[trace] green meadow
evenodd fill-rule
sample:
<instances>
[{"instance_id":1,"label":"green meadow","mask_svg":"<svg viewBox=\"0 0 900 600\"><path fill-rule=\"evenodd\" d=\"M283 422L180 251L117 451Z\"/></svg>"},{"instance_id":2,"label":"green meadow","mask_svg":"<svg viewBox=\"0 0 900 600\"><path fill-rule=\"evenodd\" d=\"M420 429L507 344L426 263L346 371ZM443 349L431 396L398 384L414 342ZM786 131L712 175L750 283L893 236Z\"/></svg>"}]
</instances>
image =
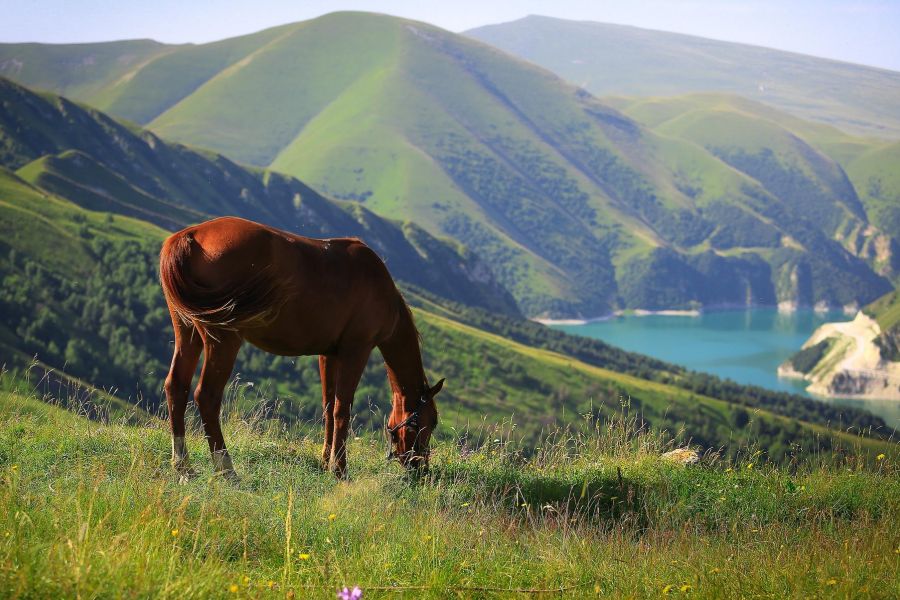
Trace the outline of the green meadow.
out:
<instances>
[{"instance_id":1,"label":"green meadow","mask_svg":"<svg viewBox=\"0 0 900 600\"><path fill-rule=\"evenodd\" d=\"M86 403L67 396L38 395L41 386L4 375L0 407L0 595L11 598L215 597L228 598L333 598L340 587L360 585L366 598L537 597L785 597L890 598L899 592L896 570L900 556L900 474L895 453L868 464L848 452L841 460L781 469L764 463L750 445L732 462L706 453L696 465L682 465L660 458L672 445L664 436L635 429L626 412L594 424L590 433L551 435L527 458L507 431L482 432L488 441L476 449L444 439L434 449L430 475L415 480L384 461L384 441L366 434L354 438L350 447L351 481L341 483L318 469L319 429L313 424L289 433L277 422L236 410L232 397L226 403L225 431L241 478L235 483L213 477L203 437L190 435L191 459L200 475L180 484L168 465L170 446L165 422L152 418L89 420L80 415Z\"/></svg>"}]
</instances>

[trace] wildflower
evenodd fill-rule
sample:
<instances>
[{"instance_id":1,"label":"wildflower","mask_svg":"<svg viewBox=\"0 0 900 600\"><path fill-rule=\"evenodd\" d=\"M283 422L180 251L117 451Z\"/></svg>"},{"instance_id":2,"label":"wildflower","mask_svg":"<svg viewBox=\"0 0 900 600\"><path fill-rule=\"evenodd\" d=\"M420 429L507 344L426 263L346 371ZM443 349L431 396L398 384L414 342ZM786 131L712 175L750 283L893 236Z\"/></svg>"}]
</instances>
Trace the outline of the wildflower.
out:
<instances>
[{"instance_id":1,"label":"wildflower","mask_svg":"<svg viewBox=\"0 0 900 600\"><path fill-rule=\"evenodd\" d=\"M354 586L352 590L345 587L337 593L337 598L340 600L359 600L362 598L363 594L362 590L357 586Z\"/></svg>"},{"instance_id":2,"label":"wildflower","mask_svg":"<svg viewBox=\"0 0 900 600\"><path fill-rule=\"evenodd\" d=\"M298 556L299 559L305 561L310 559L310 554L306 553L302 553L298 554Z\"/></svg>"},{"instance_id":3,"label":"wildflower","mask_svg":"<svg viewBox=\"0 0 900 600\"><path fill-rule=\"evenodd\" d=\"M733 471L733 468L730 467L725 470L726 473L729 473Z\"/></svg>"},{"instance_id":4,"label":"wildflower","mask_svg":"<svg viewBox=\"0 0 900 600\"><path fill-rule=\"evenodd\" d=\"M229 588L229 591L232 593L237 593L239 589L239 586L236 584L231 584Z\"/></svg>"},{"instance_id":5,"label":"wildflower","mask_svg":"<svg viewBox=\"0 0 900 600\"><path fill-rule=\"evenodd\" d=\"M250 581L250 580L249 576L244 576L242 580L244 585L249 585Z\"/></svg>"},{"instance_id":6,"label":"wildflower","mask_svg":"<svg viewBox=\"0 0 900 600\"><path fill-rule=\"evenodd\" d=\"M469 502L465 502L460 505L462 507L467 507L471 504Z\"/></svg>"},{"instance_id":7,"label":"wildflower","mask_svg":"<svg viewBox=\"0 0 900 600\"><path fill-rule=\"evenodd\" d=\"M692 588L692 586L688 584L685 584L679 587L680 591L683 593L690 591Z\"/></svg>"},{"instance_id":8,"label":"wildflower","mask_svg":"<svg viewBox=\"0 0 900 600\"><path fill-rule=\"evenodd\" d=\"M12 472L13 471L17 471L18 470L18 466L17 464L13 464L11 467ZM881 458L885 457L884 456L882 453ZM880 458L879 459L880 461Z\"/></svg>"},{"instance_id":9,"label":"wildflower","mask_svg":"<svg viewBox=\"0 0 900 600\"><path fill-rule=\"evenodd\" d=\"M750 462L752 463L748 463L746 467L748 470L752 470L754 467L754 463Z\"/></svg>"},{"instance_id":10,"label":"wildflower","mask_svg":"<svg viewBox=\"0 0 900 600\"><path fill-rule=\"evenodd\" d=\"M431 541L433 538L434 537L430 535L426 535L422 538L424 542L426 542Z\"/></svg>"},{"instance_id":11,"label":"wildflower","mask_svg":"<svg viewBox=\"0 0 900 600\"><path fill-rule=\"evenodd\" d=\"M831 586L833 586L837 584L837 580L833 578L826 581L826 585Z\"/></svg>"},{"instance_id":12,"label":"wildflower","mask_svg":"<svg viewBox=\"0 0 900 600\"><path fill-rule=\"evenodd\" d=\"M328 515L328 520L330 521L334 521L336 518L336 514L334 513L332 513Z\"/></svg>"},{"instance_id":13,"label":"wildflower","mask_svg":"<svg viewBox=\"0 0 900 600\"><path fill-rule=\"evenodd\" d=\"M179 533L179 529L176 528L171 530L171 536L174 537L178 537Z\"/></svg>"},{"instance_id":14,"label":"wildflower","mask_svg":"<svg viewBox=\"0 0 900 600\"><path fill-rule=\"evenodd\" d=\"M669 595L673 588L674 590L674 585L670 584L667 584L662 590L662 594L665 595Z\"/></svg>"},{"instance_id":15,"label":"wildflower","mask_svg":"<svg viewBox=\"0 0 900 600\"><path fill-rule=\"evenodd\" d=\"M881 461L885 459L886 457L884 453L881 453L877 455L876 460ZM15 469L15 464L14 467Z\"/></svg>"},{"instance_id":16,"label":"wildflower","mask_svg":"<svg viewBox=\"0 0 900 600\"><path fill-rule=\"evenodd\" d=\"M267 584L267 586L269 589L273 589L275 585L275 583L273 580L269 580Z\"/></svg>"}]
</instances>

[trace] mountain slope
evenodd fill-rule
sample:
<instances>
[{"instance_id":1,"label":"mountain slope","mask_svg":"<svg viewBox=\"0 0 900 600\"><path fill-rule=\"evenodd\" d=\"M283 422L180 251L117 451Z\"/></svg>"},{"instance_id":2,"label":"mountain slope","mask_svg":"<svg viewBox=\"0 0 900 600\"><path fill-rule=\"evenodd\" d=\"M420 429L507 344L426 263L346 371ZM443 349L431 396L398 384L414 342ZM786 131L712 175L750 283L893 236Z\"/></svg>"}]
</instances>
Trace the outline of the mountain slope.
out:
<instances>
[{"instance_id":1,"label":"mountain slope","mask_svg":"<svg viewBox=\"0 0 900 600\"><path fill-rule=\"evenodd\" d=\"M900 248L897 244L900 224L896 212L897 186L895 174L900 158L896 150L900 145L871 138L856 138L831 127L807 122L740 96L721 94L692 94L669 98L617 98L612 101L623 112L653 128L657 133L690 141L703 147L734 168L752 177L825 236L839 241L849 252L865 260L885 276L896 278L900 264ZM795 231L795 237L801 240L810 233Z\"/></svg>"},{"instance_id":2,"label":"mountain slope","mask_svg":"<svg viewBox=\"0 0 900 600\"><path fill-rule=\"evenodd\" d=\"M407 218L434 234L453 237L481 257L528 315L600 315L616 307L663 308L727 304L824 303L836 306L870 301L887 290L889 284L800 214L754 179L693 142L659 135L549 73L471 40L422 23L363 13L338 13L211 45L176 48L127 74L128 93L113 85L107 91L116 114L136 116L154 131L178 141L210 147L231 157L295 175L329 195L357 201L380 215ZM147 111L143 98L153 98L155 108ZM740 237L736 229L764 234ZM190 57L201 51L206 58L194 63Z\"/></svg>"},{"instance_id":3,"label":"mountain slope","mask_svg":"<svg viewBox=\"0 0 900 600\"><path fill-rule=\"evenodd\" d=\"M896 139L900 136L900 73L760 47L633 27L592 22L581 22L538 16L530 16L516 21L472 29L466 34L544 67L597 95L670 96L694 92L711 91L739 94L771 105L808 120L831 124L855 134L874 135Z\"/></svg>"},{"instance_id":4,"label":"mountain slope","mask_svg":"<svg viewBox=\"0 0 900 600\"><path fill-rule=\"evenodd\" d=\"M16 170L17 178L92 210L111 212L148 221L171 230L214 216L231 214L267 223L295 232L318 237L355 235L363 238L386 259L394 276L452 299L518 315L514 300L490 277L490 272L478 259L451 242L436 239L413 223L389 221L356 204L327 199L297 180L277 173L244 168L219 155L195 151L179 145L166 143L148 131L131 129L97 111L85 109L59 96L40 96L9 81L0 79L0 100L5 108L0 114L0 165Z\"/></svg>"}]
</instances>

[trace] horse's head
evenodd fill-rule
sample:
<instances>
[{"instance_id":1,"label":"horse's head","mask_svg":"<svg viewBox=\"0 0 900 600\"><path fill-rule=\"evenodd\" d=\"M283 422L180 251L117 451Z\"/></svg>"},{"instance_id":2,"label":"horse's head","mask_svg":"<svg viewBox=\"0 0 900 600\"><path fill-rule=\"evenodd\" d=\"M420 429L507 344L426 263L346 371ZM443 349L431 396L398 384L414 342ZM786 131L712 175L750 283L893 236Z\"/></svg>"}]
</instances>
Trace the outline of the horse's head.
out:
<instances>
[{"instance_id":1,"label":"horse's head","mask_svg":"<svg viewBox=\"0 0 900 600\"><path fill-rule=\"evenodd\" d=\"M388 455L388 461L396 457L404 467L427 472L430 452L429 447L430 438L438 423L438 414L434 398L443 387L444 379L442 379L431 388L424 382L422 391L417 399L408 399L404 402L402 398L395 402L387 426L387 432L391 449Z\"/></svg>"}]
</instances>

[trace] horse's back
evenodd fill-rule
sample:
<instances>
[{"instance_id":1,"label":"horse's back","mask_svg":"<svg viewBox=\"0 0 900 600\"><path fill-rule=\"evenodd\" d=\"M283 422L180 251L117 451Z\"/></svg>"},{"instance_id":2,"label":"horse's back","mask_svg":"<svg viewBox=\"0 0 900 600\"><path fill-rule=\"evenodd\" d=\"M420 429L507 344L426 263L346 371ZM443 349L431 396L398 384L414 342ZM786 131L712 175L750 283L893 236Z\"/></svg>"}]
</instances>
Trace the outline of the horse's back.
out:
<instances>
[{"instance_id":1,"label":"horse's back","mask_svg":"<svg viewBox=\"0 0 900 600\"><path fill-rule=\"evenodd\" d=\"M184 255L177 261L183 270L182 277L201 290L222 290L193 310L183 311L188 315L213 315L230 311L230 322L222 324L241 331L246 339L268 351L281 354L327 353L342 339L375 342L391 328L396 314L399 294L385 265L375 252L358 238L335 238L320 240L299 236L239 218L223 217L184 229L170 237L164 245L163 253L181 251ZM161 260L161 277L165 283L164 256Z\"/></svg>"}]
</instances>

